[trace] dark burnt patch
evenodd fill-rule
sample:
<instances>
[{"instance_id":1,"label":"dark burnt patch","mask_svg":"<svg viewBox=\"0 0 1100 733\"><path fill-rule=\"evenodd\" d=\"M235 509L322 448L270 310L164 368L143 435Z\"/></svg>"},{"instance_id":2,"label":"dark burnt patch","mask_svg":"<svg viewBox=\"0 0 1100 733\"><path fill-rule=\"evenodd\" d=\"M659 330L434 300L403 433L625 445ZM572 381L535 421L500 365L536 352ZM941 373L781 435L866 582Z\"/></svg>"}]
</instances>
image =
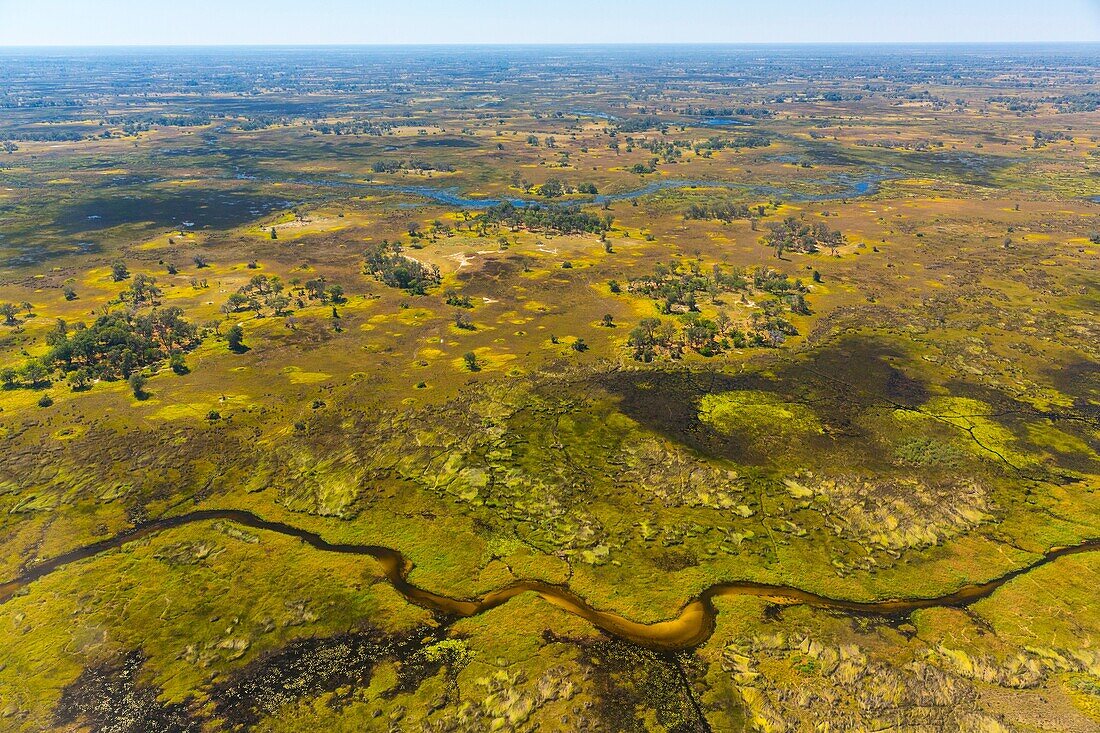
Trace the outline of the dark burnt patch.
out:
<instances>
[{"instance_id":1,"label":"dark burnt patch","mask_svg":"<svg viewBox=\"0 0 1100 733\"><path fill-rule=\"evenodd\" d=\"M1100 362L1086 359L1080 359L1049 369L1048 374L1057 390L1074 399L1074 409L1094 420L1100 421Z\"/></svg>"},{"instance_id":2,"label":"dark burnt patch","mask_svg":"<svg viewBox=\"0 0 1100 733\"><path fill-rule=\"evenodd\" d=\"M717 432L700 420L698 413L699 400L707 394L754 388L767 382L753 377L738 377L717 373L653 371L619 373L611 375L604 380L604 386L619 399L619 409L626 415L648 428L705 455L743 461L751 459L751 448L748 444Z\"/></svg>"},{"instance_id":3,"label":"dark burnt patch","mask_svg":"<svg viewBox=\"0 0 1100 733\"><path fill-rule=\"evenodd\" d=\"M1076 363L1069 369L1070 374L1059 378L1065 380L1058 388L1075 398L1074 407L1042 410L990 386L966 382L950 382L947 386L952 394L975 399L989 405L989 410L985 417L1008 430L1017 442L1020 450L1031 454L1046 455L1046 467L1029 471L1037 478L1058 483L1070 477L1058 475L1059 470L1088 473L1100 472L1100 461L1084 451L1064 450L1036 441L1035 437L1048 425L1072 436L1086 444L1095 452L1100 453L1100 443L1095 436L1095 430L1100 421L1100 402L1090 404L1086 396L1092 387L1088 382L1091 378L1100 382L1100 369L1090 368L1090 363ZM1044 475L1044 471L1054 471L1049 475ZM1078 392L1074 396L1071 389Z\"/></svg>"},{"instance_id":4,"label":"dark burnt patch","mask_svg":"<svg viewBox=\"0 0 1100 733\"><path fill-rule=\"evenodd\" d=\"M775 392L791 395L801 394L829 406L826 410L817 410L823 421L839 412L849 416L873 405L887 405L917 408L929 398L928 389L924 383L901 370L895 363L905 359L907 355L883 341L866 337L849 337L814 349L777 371Z\"/></svg>"},{"instance_id":5,"label":"dark burnt patch","mask_svg":"<svg viewBox=\"0 0 1100 733\"><path fill-rule=\"evenodd\" d=\"M64 689L54 715L56 724L60 726L80 726L95 733L202 733L202 722L192 716L186 703L166 703L158 700L159 690L151 686L139 685L135 679L146 659L142 652L134 650L121 657L87 669L74 682Z\"/></svg>"},{"instance_id":6,"label":"dark burnt patch","mask_svg":"<svg viewBox=\"0 0 1100 733\"><path fill-rule=\"evenodd\" d=\"M420 137L412 145L416 147L429 148L460 148L465 149L482 147L479 143L474 140L464 138L442 137Z\"/></svg>"},{"instance_id":7,"label":"dark burnt patch","mask_svg":"<svg viewBox=\"0 0 1100 733\"><path fill-rule=\"evenodd\" d=\"M453 649L433 650L422 648L411 656L400 660L400 665L397 671L397 682L392 688L381 694L384 698L391 699L399 695L413 693L428 680L442 673L445 675L448 702L457 702L459 697L457 676L466 663L460 652Z\"/></svg>"},{"instance_id":8,"label":"dark burnt patch","mask_svg":"<svg viewBox=\"0 0 1100 733\"><path fill-rule=\"evenodd\" d=\"M251 221L279 209L288 207L291 203L284 199L232 190L206 189L177 190L161 195L153 192L118 190L110 195L81 201L65 208L56 220L63 233L68 234L101 230L121 225L150 223L155 226L207 229L225 229Z\"/></svg>"},{"instance_id":9,"label":"dark burnt patch","mask_svg":"<svg viewBox=\"0 0 1100 733\"><path fill-rule=\"evenodd\" d=\"M927 401L930 395L926 385L922 382L907 375L903 372L891 366L887 375L885 387L885 395L892 401L910 408L915 408Z\"/></svg>"},{"instance_id":10,"label":"dark burnt patch","mask_svg":"<svg viewBox=\"0 0 1100 733\"><path fill-rule=\"evenodd\" d=\"M677 733L696 733L710 730L696 699L696 693L683 665L682 656L651 651L619 640L609 639L582 645L580 660L589 667L598 693L595 713L608 730L642 732L646 730L646 719L653 715L664 730Z\"/></svg>"},{"instance_id":11,"label":"dark burnt patch","mask_svg":"<svg viewBox=\"0 0 1100 733\"><path fill-rule=\"evenodd\" d=\"M361 688L369 685L375 668L382 660L395 660L403 663L398 678L402 691L414 691L422 682L438 672L446 660L437 665L421 654L424 648L442 640L446 634L446 625L434 627L420 627L405 635L389 635L374 629L347 633L331 637L301 639L263 656L213 687L209 693L214 702L217 717L233 726L250 727L265 717L276 714L281 707L303 698L349 686ZM405 665L405 660L414 660L413 664Z\"/></svg>"},{"instance_id":12,"label":"dark burnt patch","mask_svg":"<svg viewBox=\"0 0 1100 733\"><path fill-rule=\"evenodd\" d=\"M773 394L782 401L800 404L812 410L826 430L825 435L800 437L801 449L836 452L844 439L867 439L856 419L865 411L873 407L918 409L929 398L928 386L895 364L904 358L900 352L872 339L852 338L813 350L795 361L780 365L774 372L731 375L716 372L678 371L642 371L613 374L603 378L603 386L618 398L621 411L646 427L703 454L750 464L765 464L777 448L773 441L720 433L699 419L699 402L705 395L742 390L754 390Z\"/></svg>"},{"instance_id":13,"label":"dark burnt patch","mask_svg":"<svg viewBox=\"0 0 1100 733\"><path fill-rule=\"evenodd\" d=\"M700 563L699 558L692 553L683 550L671 549L653 557L652 562L654 566L667 572L678 572L693 567L697 567Z\"/></svg>"}]
</instances>

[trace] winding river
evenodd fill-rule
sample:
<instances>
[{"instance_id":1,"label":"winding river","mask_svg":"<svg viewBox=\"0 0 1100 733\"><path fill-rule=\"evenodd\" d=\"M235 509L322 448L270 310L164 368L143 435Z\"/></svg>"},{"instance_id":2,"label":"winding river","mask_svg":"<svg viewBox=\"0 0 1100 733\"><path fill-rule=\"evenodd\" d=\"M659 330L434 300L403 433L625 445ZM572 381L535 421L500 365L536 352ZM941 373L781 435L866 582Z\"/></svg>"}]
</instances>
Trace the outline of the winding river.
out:
<instances>
[{"instance_id":1,"label":"winding river","mask_svg":"<svg viewBox=\"0 0 1100 733\"><path fill-rule=\"evenodd\" d=\"M916 598L861 602L830 598L789 586L740 581L715 584L687 603L676 618L650 624L639 623L610 612L597 610L567 587L536 580L520 580L476 599L452 598L415 586L406 579L412 566L398 550L375 545L330 543L319 534L281 522L266 520L248 511L227 509L206 509L146 522L110 538L75 549L35 565L18 577L0 585L0 604L5 602L31 583L74 562L93 557L139 539L196 522L222 520L299 539L320 551L371 557L379 562L389 583L410 602L431 611L459 617L471 617L497 607L523 593L534 592L548 602L586 620L607 633L648 648L669 651L690 649L706 641L714 631L717 612L713 599L728 596L756 596L787 604L802 604L856 614L900 618L920 609L941 606L963 607L988 596L1010 580L1064 556L1100 550L1100 538L1088 540L1078 545L1052 549L1034 562L983 583L965 585L951 593L933 598Z\"/></svg>"}]
</instances>

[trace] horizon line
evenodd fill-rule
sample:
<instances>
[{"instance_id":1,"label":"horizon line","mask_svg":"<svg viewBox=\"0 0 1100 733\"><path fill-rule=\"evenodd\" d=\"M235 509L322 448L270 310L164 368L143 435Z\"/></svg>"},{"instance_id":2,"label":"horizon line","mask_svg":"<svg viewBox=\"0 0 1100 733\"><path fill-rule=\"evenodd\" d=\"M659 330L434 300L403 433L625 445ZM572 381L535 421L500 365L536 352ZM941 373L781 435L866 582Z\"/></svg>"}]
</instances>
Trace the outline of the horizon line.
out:
<instances>
[{"instance_id":1,"label":"horizon line","mask_svg":"<svg viewBox=\"0 0 1100 733\"><path fill-rule=\"evenodd\" d=\"M327 42L305 43L143 43L73 44L60 43L24 44L0 44L0 50L31 49L132 49L221 48L341 48L461 47L512 48L537 47L678 47L691 46L714 47L747 47L780 46L804 47L825 46L1018 46L1053 45L1100 46L1100 40L1048 39L1018 40L892 40L876 41L854 40L798 41L641 41L633 42L613 41L490 42L476 41L452 42L431 41L417 42Z\"/></svg>"}]
</instances>

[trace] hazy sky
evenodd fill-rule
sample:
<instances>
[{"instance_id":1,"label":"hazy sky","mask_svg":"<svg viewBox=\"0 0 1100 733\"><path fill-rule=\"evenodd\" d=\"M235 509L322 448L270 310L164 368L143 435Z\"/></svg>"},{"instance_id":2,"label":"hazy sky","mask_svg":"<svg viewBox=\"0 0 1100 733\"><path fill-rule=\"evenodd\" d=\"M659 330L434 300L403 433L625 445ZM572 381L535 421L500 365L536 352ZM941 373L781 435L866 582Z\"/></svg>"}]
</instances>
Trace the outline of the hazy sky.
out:
<instances>
[{"instance_id":1,"label":"hazy sky","mask_svg":"<svg viewBox=\"0 0 1100 733\"><path fill-rule=\"evenodd\" d=\"M280 44L431 43L829 42L958 41L1100 41L1100 0L770 0L545 0L538 2L491 0L199 0L0 0L0 45Z\"/></svg>"}]
</instances>

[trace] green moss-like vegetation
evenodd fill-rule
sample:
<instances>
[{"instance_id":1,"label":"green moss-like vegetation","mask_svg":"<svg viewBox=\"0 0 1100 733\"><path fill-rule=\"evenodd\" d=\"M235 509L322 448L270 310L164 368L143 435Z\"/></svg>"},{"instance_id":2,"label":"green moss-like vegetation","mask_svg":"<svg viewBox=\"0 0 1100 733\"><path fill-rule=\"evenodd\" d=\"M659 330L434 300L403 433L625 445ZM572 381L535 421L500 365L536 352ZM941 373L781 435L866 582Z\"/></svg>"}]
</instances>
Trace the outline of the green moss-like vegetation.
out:
<instances>
[{"instance_id":1,"label":"green moss-like vegetation","mask_svg":"<svg viewBox=\"0 0 1100 733\"><path fill-rule=\"evenodd\" d=\"M785 401L775 394L753 390L704 395L700 401L699 410L700 420L721 432L733 436L742 436L748 440L775 439L781 441L793 441L806 434L821 434L822 427L811 409L803 405Z\"/></svg>"}]
</instances>

